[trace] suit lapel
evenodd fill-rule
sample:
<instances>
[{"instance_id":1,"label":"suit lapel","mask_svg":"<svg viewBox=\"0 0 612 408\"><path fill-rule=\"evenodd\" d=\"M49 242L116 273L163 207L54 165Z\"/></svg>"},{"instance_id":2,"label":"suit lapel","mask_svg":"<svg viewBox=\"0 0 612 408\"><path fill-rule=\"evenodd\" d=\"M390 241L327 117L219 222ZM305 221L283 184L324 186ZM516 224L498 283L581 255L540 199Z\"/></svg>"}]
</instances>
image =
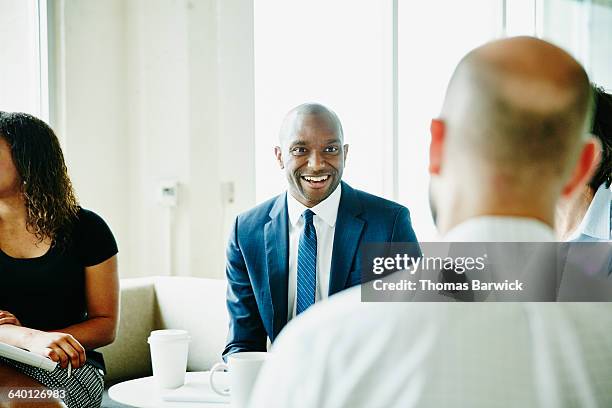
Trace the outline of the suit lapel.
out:
<instances>
[{"instance_id":1,"label":"suit lapel","mask_svg":"<svg viewBox=\"0 0 612 408\"><path fill-rule=\"evenodd\" d=\"M287 323L288 295L288 220L286 198L286 194L282 194L276 201L269 214L271 220L264 227L265 252L268 274L268 280L273 310L273 334L275 338L283 326Z\"/></svg>"},{"instance_id":2,"label":"suit lapel","mask_svg":"<svg viewBox=\"0 0 612 408\"><path fill-rule=\"evenodd\" d=\"M342 192L335 229L330 276L329 295L334 294L346 288L346 284L350 269L354 259L365 223L363 220L357 217L362 211L361 205L355 191L347 184L343 182L341 183Z\"/></svg>"}]
</instances>

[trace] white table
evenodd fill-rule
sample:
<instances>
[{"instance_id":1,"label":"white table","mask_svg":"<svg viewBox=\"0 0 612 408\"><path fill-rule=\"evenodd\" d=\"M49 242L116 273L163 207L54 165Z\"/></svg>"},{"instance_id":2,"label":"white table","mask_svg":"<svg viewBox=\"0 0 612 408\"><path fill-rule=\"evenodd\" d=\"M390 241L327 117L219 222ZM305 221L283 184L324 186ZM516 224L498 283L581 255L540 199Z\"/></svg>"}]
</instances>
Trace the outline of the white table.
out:
<instances>
[{"instance_id":1,"label":"white table","mask_svg":"<svg viewBox=\"0 0 612 408\"><path fill-rule=\"evenodd\" d=\"M128 405L141 408L228 408L229 399L224 400L227 402L177 402L163 401L160 394L166 391L159 390L154 381L153 377L146 377L119 383L111 387L108 392L111 399L117 402ZM210 393L208 383L209 371L203 372L190 372L186 373L185 386L191 389L200 390ZM219 387L226 387L228 382L227 373L223 372L219 372L215 374L215 384Z\"/></svg>"}]
</instances>

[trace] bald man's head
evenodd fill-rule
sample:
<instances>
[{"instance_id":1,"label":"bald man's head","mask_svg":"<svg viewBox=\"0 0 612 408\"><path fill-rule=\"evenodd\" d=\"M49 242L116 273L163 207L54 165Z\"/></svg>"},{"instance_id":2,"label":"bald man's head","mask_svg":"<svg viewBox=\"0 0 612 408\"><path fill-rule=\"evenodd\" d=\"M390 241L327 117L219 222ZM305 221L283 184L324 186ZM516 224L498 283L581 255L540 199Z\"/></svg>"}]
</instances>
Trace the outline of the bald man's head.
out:
<instances>
[{"instance_id":1,"label":"bald man's head","mask_svg":"<svg viewBox=\"0 0 612 408\"><path fill-rule=\"evenodd\" d=\"M336 113L322 104L314 103L304 103L290 110L286 115L283 121L279 135L279 141L282 146L286 144L288 140L291 140L305 126L316 122L317 126L324 128L331 133L336 134L339 139L343 142L343 131L341 123Z\"/></svg>"},{"instance_id":2,"label":"bald man's head","mask_svg":"<svg viewBox=\"0 0 612 408\"><path fill-rule=\"evenodd\" d=\"M470 218L483 215L501 215L534 218L553 226L555 205L559 198L573 194L579 184L589 176L594 160L596 148L587 134L591 105L591 89L587 75L578 62L563 50L542 40L526 37L516 37L492 42L471 51L459 63L449 84L440 118L431 122L430 171L431 175L430 196L434 218L438 215L438 226L441 233Z\"/></svg>"},{"instance_id":3,"label":"bald man's head","mask_svg":"<svg viewBox=\"0 0 612 408\"><path fill-rule=\"evenodd\" d=\"M583 68L568 53L551 44L531 37L518 37L491 42L476 49L465 56L456 69L449 84L441 116L447 128L447 147L449 154L457 154L486 163L495 171L499 171L509 177L533 176L535 170L538 176L564 174L573 167L583 139L587 133L591 101L591 93L588 77Z\"/></svg>"},{"instance_id":4,"label":"bald man's head","mask_svg":"<svg viewBox=\"0 0 612 408\"><path fill-rule=\"evenodd\" d=\"M275 147L275 156L280 167L285 173L287 180L290 194L305 206L312 207L329 197L338 187L342 177L348 146L343 143L343 130L337 115L325 106L318 104L309 103L298 106L290 111L286 116L281 127L280 136L280 145Z\"/></svg>"}]
</instances>

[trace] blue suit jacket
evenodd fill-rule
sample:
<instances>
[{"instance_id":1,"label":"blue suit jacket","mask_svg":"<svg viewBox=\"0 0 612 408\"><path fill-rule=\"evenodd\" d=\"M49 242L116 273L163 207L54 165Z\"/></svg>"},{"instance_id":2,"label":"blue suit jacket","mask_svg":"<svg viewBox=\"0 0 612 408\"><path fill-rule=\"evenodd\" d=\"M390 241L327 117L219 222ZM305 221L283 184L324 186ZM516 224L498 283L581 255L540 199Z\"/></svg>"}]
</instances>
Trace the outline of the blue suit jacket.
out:
<instances>
[{"instance_id":1,"label":"blue suit jacket","mask_svg":"<svg viewBox=\"0 0 612 408\"><path fill-rule=\"evenodd\" d=\"M230 318L228 340L223 356L240 351L265 351L268 336L272 342L287 323L288 307L288 264L289 252L287 203L286 192L238 216L236 220L228 243L226 272L228 282L227 305ZM361 248L365 242L416 242L416 237L412 229L408 209L394 202L354 189L342 181L342 191L335 228L329 285L329 296L361 282L361 272L358 268Z\"/></svg>"}]
</instances>

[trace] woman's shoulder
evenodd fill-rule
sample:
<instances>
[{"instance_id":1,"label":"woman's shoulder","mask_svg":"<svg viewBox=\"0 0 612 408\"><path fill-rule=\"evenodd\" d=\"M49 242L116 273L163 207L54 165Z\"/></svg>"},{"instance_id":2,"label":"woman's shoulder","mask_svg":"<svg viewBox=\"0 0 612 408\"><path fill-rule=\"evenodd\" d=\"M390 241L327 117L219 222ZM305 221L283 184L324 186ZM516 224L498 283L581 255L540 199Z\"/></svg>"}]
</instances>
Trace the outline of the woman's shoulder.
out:
<instances>
[{"instance_id":1,"label":"woman's shoulder","mask_svg":"<svg viewBox=\"0 0 612 408\"><path fill-rule=\"evenodd\" d=\"M79 206L78 208L77 215L76 215L79 220L91 220L99 222L100 221L104 221L101 216L96 213L93 211Z\"/></svg>"},{"instance_id":2,"label":"woman's shoulder","mask_svg":"<svg viewBox=\"0 0 612 408\"><path fill-rule=\"evenodd\" d=\"M108 228L106 221L99 215L93 211L86 209L80 206L76 215L76 223L77 229L99 228Z\"/></svg>"},{"instance_id":3,"label":"woman's shoulder","mask_svg":"<svg viewBox=\"0 0 612 408\"><path fill-rule=\"evenodd\" d=\"M116 241L110 228L101 216L90 210L79 207L76 217L74 232L75 243L78 251L85 260L85 265L94 265L104 260L118 252Z\"/></svg>"}]
</instances>

